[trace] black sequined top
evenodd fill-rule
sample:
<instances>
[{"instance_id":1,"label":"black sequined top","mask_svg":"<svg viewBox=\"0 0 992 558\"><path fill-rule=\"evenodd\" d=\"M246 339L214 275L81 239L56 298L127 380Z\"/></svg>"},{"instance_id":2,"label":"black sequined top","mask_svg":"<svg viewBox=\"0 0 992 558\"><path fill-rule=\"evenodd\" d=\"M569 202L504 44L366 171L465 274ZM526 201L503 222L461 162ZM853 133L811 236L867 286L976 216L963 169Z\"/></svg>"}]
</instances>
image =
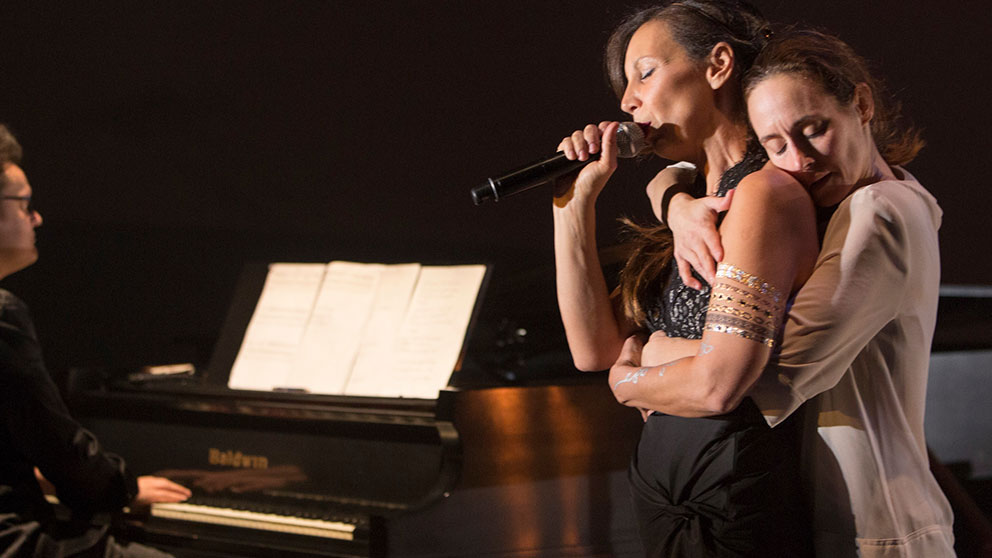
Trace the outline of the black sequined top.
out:
<instances>
[{"instance_id":1,"label":"black sequined top","mask_svg":"<svg viewBox=\"0 0 992 558\"><path fill-rule=\"evenodd\" d=\"M647 326L651 332L662 330L667 336L694 339L701 339L710 293L710 285L694 272L694 276L703 286L700 291L686 286L679 275L677 266L673 258L667 266L667 277L659 277L658 282L659 289L645 294L642 301L642 307L646 309ZM721 197L737 186L744 177L760 169L768 160L763 148L753 147L748 149L743 159L724 173L721 178L716 195Z\"/></svg>"}]
</instances>

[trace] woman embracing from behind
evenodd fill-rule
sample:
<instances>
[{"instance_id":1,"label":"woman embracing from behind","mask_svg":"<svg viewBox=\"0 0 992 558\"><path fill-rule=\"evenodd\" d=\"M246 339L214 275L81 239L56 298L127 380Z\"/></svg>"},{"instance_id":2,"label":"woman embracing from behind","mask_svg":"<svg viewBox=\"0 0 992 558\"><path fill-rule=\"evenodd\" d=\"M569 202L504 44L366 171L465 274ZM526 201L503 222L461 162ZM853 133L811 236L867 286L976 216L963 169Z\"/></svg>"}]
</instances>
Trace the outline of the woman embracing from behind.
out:
<instances>
[{"instance_id":1,"label":"woman embracing from behind","mask_svg":"<svg viewBox=\"0 0 992 558\"><path fill-rule=\"evenodd\" d=\"M663 228L636 227L632 255L623 269L619 297L611 297L599 264L595 235L595 200L616 168L616 121L590 125L566 137L559 146L569 158L586 159L591 153L601 153L600 159L585 166L554 203L556 269L559 305L576 368L600 371L615 363L631 333L651 332L653 341L645 347L644 364L654 364L609 379L618 401L642 410L646 423L629 473L644 549L649 556L800 557L809 555L807 521L798 485L798 431L791 420L771 429L746 393L770 359L788 300L811 273L818 249L814 207L802 186L781 171L758 171L766 161L763 150L749 142L740 80L769 36L768 23L745 1L684 1L639 11L616 29L607 48L607 69L624 111L645 129L651 152L665 159L689 161L699 170L697 186L714 200L741 185L722 226L726 265L715 272L704 272L699 291L684 284L671 257L670 238Z\"/></svg>"},{"instance_id":2,"label":"woman embracing from behind","mask_svg":"<svg viewBox=\"0 0 992 558\"><path fill-rule=\"evenodd\" d=\"M937 231L942 213L934 199L902 165L911 161L923 145L918 133L902 125L897 109L870 74L863 59L841 40L815 31L795 30L779 35L762 54L746 80L747 104L751 122L772 163L805 184L817 206L835 209L826 230L814 273L797 295L787 320L780 361L754 390L754 396L774 425L806 401L805 412L810 428L803 446L811 482L817 555L834 557L954 557L951 509L929 469L923 422L930 348L936 320L940 271Z\"/></svg>"}]
</instances>

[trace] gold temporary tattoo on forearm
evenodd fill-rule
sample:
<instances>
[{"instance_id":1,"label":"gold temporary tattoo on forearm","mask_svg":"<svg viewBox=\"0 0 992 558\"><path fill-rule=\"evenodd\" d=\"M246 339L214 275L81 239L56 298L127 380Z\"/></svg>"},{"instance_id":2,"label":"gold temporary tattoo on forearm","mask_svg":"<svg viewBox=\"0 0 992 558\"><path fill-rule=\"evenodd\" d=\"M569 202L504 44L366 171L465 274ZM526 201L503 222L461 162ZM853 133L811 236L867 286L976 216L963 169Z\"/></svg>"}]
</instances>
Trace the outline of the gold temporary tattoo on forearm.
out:
<instances>
[{"instance_id":1,"label":"gold temporary tattoo on forearm","mask_svg":"<svg viewBox=\"0 0 992 558\"><path fill-rule=\"evenodd\" d=\"M775 343L777 326L782 314L780 291L766 281L731 264L721 263L718 267L707 312L705 331L731 334L772 347Z\"/></svg>"}]
</instances>

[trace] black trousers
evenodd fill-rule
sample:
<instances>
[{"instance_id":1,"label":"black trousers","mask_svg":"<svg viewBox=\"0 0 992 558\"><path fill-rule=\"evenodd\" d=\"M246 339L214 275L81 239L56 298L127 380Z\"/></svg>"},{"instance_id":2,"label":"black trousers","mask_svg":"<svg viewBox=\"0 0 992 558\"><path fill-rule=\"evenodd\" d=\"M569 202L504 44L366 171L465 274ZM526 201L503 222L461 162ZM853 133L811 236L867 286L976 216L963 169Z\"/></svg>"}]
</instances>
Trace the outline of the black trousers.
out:
<instances>
[{"instance_id":1,"label":"black trousers","mask_svg":"<svg viewBox=\"0 0 992 558\"><path fill-rule=\"evenodd\" d=\"M647 557L699 558L786 557L792 558L812 556L810 522L799 480L799 416L770 429L752 401L746 398L738 409L725 415L705 418L684 418L655 413L648 418L629 470L629 477L641 535Z\"/></svg>"}]
</instances>

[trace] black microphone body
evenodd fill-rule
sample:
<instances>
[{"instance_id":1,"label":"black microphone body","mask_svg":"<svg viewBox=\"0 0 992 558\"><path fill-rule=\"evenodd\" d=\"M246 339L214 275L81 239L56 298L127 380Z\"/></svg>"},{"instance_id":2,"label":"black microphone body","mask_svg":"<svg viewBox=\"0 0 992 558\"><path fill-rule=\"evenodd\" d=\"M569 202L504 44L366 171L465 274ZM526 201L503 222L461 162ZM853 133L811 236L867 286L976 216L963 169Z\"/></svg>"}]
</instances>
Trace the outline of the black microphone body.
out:
<instances>
[{"instance_id":1,"label":"black microphone body","mask_svg":"<svg viewBox=\"0 0 992 558\"><path fill-rule=\"evenodd\" d=\"M567 159L564 153L560 152L548 157L543 158L495 177L488 178L486 182L472 189L471 194L474 203L478 205L489 199L495 201L542 185L551 183L557 178L600 158L600 153L592 154L584 161ZM620 125L617 134L618 156L628 158L636 156L647 147L642 129L636 123L626 122Z\"/></svg>"}]
</instances>

